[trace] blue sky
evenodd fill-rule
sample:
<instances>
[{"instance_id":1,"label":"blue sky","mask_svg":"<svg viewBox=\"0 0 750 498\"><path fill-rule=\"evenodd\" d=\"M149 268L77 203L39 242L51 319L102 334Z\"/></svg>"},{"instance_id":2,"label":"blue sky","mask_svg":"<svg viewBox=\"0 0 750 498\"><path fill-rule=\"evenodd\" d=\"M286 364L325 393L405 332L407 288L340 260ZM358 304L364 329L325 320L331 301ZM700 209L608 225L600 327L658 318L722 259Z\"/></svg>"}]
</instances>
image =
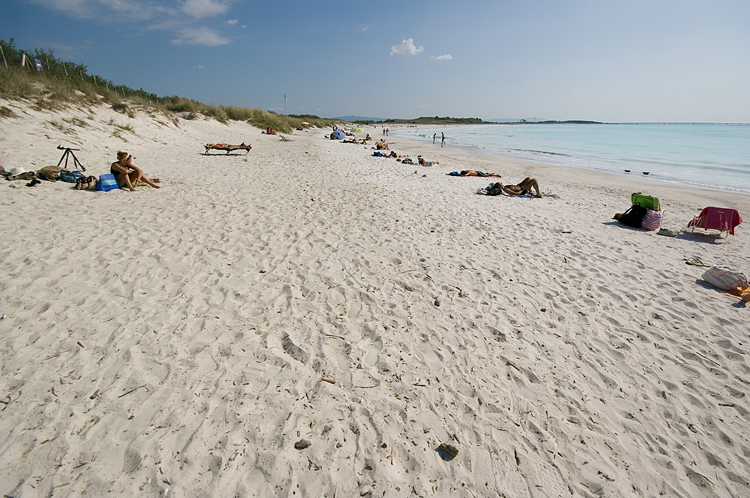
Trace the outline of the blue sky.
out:
<instances>
[{"instance_id":1,"label":"blue sky","mask_svg":"<svg viewBox=\"0 0 750 498\"><path fill-rule=\"evenodd\" d=\"M330 117L348 115L403 118L430 116L501 118L585 119L612 122L654 121L687 122L750 122L750 0L542 0L322 2L311 1L183 0L4 0L0 9L0 39L14 38L19 49L51 48L57 57L87 66L89 71L117 83L163 95L179 95L207 103L253 107L283 112L287 94L286 112Z\"/></svg>"}]
</instances>

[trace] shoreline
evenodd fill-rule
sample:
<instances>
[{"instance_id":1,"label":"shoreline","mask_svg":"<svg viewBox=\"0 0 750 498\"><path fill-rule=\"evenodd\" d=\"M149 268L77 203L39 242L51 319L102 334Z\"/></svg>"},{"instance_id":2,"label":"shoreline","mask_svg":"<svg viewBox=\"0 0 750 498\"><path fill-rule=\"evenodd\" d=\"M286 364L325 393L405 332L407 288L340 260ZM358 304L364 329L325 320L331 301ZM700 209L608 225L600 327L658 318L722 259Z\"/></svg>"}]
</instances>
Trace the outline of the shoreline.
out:
<instances>
[{"instance_id":1,"label":"shoreline","mask_svg":"<svg viewBox=\"0 0 750 498\"><path fill-rule=\"evenodd\" d=\"M691 175L678 174L673 171L675 167L658 159L652 161L628 159L615 159L608 153L600 151L593 156L585 157L573 151L558 148L553 151L548 150L538 143L525 148L515 149L508 145L502 150L496 148L492 143L484 145L471 145L473 133L459 133L465 144L451 143L451 147L463 150L470 154L478 154L517 159L534 163L609 173L623 178L640 177L642 171L650 171L650 175L643 175L643 179L655 184L681 186L750 195L750 178L729 178L719 170L715 172L719 177L711 179L698 176L703 185L690 180ZM430 147L431 141L429 137L415 137L405 136L404 138L421 142ZM688 172L697 172L700 164L695 162L686 167ZM478 125L450 125L450 128L458 128L469 129ZM399 133L415 133L404 128L400 131L396 128L394 137ZM421 127L431 132L440 128ZM554 141L554 134L549 138ZM743 183L739 188L737 182ZM477 132L480 136L483 132ZM657 158L661 155L656 153ZM479 138L481 144L483 139Z\"/></svg>"},{"instance_id":2,"label":"shoreline","mask_svg":"<svg viewBox=\"0 0 750 498\"><path fill-rule=\"evenodd\" d=\"M643 178L606 171L536 162L510 156L487 154L477 151L470 151L464 148L441 147L402 137L386 137L388 144L398 151L402 150L414 157L420 153L428 159L434 156L443 165L443 158L456 165L457 169L473 169L502 174L503 178L509 176L500 171L495 171L500 165L510 171L513 180L536 175L543 188L545 181L542 175L547 175L553 184L560 183L574 185L582 185L621 190L623 203L629 202L629 192L642 192L659 197L662 201L667 200L670 204L672 198L682 206L693 206L700 211L699 206L715 205L739 210L741 212L750 212L750 193L745 193L700 187L682 184L664 183L657 180ZM491 179L484 179L490 183Z\"/></svg>"},{"instance_id":3,"label":"shoreline","mask_svg":"<svg viewBox=\"0 0 750 498\"><path fill-rule=\"evenodd\" d=\"M16 496L125 494L277 496L474 496L703 495L742 495L746 489L750 425L745 374L750 370L746 305L702 283L703 268L684 263L688 257L750 271L750 232L744 224L728 239L681 229L701 208L718 202L750 213L750 196L678 187L652 189L602 173L475 154L388 137L394 150L441 163L429 168L372 156L373 148L324 139L329 130L308 130L284 137L266 135L246 123L223 124L202 119L174 123L136 109L132 119L104 107L48 113L0 100L22 118L0 118L2 165L38 169L59 160L58 144L75 146L88 174L106 174L117 150L129 151L148 175L162 178L161 188L106 192L78 191L63 183L0 182L0 315L0 493ZM621 226L610 218L628 207L632 191L659 195L665 214L663 226L681 231L676 239ZM445 174L461 168L497 172L510 184L530 175L541 181L542 199L477 196L492 178L453 178ZM249 155L202 154L208 143L251 143Z\"/></svg>"}]
</instances>

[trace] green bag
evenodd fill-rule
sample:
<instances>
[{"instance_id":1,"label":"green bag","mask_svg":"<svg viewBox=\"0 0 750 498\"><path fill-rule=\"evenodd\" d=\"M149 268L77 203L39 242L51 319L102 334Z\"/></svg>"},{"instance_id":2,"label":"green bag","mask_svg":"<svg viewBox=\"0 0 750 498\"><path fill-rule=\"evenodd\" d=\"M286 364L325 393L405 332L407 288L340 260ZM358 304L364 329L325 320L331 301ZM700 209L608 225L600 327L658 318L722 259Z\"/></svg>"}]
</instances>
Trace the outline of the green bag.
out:
<instances>
[{"instance_id":1,"label":"green bag","mask_svg":"<svg viewBox=\"0 0 750 498\"><path fill-rule=\"evenodd\" d=\"M659 199L653 196L643 194L639 192L631 194L631 204L641 206L647 209L651 209L657 211L661 211Z\"/></svg>"}]
</instances>

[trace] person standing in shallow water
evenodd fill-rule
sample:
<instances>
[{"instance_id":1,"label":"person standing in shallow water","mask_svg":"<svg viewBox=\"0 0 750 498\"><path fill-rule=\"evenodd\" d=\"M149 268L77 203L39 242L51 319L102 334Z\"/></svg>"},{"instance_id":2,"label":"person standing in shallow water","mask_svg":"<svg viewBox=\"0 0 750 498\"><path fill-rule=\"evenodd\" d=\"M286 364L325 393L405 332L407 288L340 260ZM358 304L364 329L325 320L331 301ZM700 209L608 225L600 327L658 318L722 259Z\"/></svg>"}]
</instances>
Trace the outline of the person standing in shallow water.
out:
<instances>
[{"instance_id":1,"label":"person standing in shallow water","mask_svg":"<svg viewBox=\"0 0 750 498\"><path fill-rule=\"evenodd\" d=\"M441 132L441 137L442 135L441 142L441 147L443 147L445 142L445 137L444 132Z\"/></svg>"},{"instance_id":2,"label":"person standing in shallow water","mask_svg":"<svg viewBox=\"0 0 750 498\"><path fill-rule=\"evenodd\" d=\"M434 133L433 136L433 145L435 144L436 138L436 133Z\"/></svg>"}]
</instances>

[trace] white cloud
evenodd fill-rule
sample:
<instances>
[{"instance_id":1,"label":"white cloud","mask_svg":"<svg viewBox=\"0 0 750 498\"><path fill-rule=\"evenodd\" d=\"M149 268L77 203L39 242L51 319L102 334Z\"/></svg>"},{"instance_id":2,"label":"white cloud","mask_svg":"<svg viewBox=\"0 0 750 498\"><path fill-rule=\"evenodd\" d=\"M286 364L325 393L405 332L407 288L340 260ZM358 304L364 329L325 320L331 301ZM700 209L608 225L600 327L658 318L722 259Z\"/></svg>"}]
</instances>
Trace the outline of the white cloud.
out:
<instances>
[{"instance_id":1,"label":"white cloud","mask_svg":"<svg viewBox=\"0 0 750 498\"><path fill-rule=\"evenodd\" d=\"M229 1L213 0L186 0L182 6L182 11L195 18L201 18L214 16L222 14L228 10L230 6Z\"/></svg>"},{"instance_id":2,"label":"white cloud","mask_svg":"<svg viewBox=\"0 0 750 498\"><path fill-rule=\"evenodd\" d=\"M102 23L113 23L118 28L132 31L143 30L158 30L175 33L171 43L179 45L192 45L215 46L231 43L218 32L207 28L194 26L195 19L221 15L228 11L236 0L63 0L28 0L33 3L78 19L92 19ZM235 19L231 19L226 23L233 26L239 22ZM166 8L165 4L174 5Z\"/></svg>"},{"instance_id":3,"label":"white cloud","mask_svg":"<svg viewBox=\"0 0 750 498\"><path fill-rule=\"evenodd\" d=\"M208 28L187 28L179 31L176 39L171 40L172 43L176 45L191 45L214 46L222 45L230 43L230 41L222 37L214 31Z\"/></svg>"},{"instance_id":4,"label":"white cloud","mask_svg":"<svg viewBox=\"0 0 750 498\"><path fill-rule=\"evenodd\" d=\"M400 45L392 46L392 49L390 55L415 55L420 53L424 50L423 46L416 47L413 42L413 38L409 38L408 40L402 40L402 43Z\"/></svg>"},{"instance_id":5,"label":"white cloud","mask_svg":"<svg viewBox=\"0 0 750 498\"><path fill-rule=\"evenodd\" d=\"M446 54L444 55L439 56L435 57L432 57L432 59L437 60L452 60L453 58L450 54Z\"/></svg>"},{"instance_id":6,"label":"white cloud","mask_svg":"<svg viewBox=\"0 0 750 498\"><path fill-rule=\"evenodd\" d=\"M368 24L364 24L362 27L362 30L363 32L369 30L370 26Z\"/></svg>"}]
</instances>

